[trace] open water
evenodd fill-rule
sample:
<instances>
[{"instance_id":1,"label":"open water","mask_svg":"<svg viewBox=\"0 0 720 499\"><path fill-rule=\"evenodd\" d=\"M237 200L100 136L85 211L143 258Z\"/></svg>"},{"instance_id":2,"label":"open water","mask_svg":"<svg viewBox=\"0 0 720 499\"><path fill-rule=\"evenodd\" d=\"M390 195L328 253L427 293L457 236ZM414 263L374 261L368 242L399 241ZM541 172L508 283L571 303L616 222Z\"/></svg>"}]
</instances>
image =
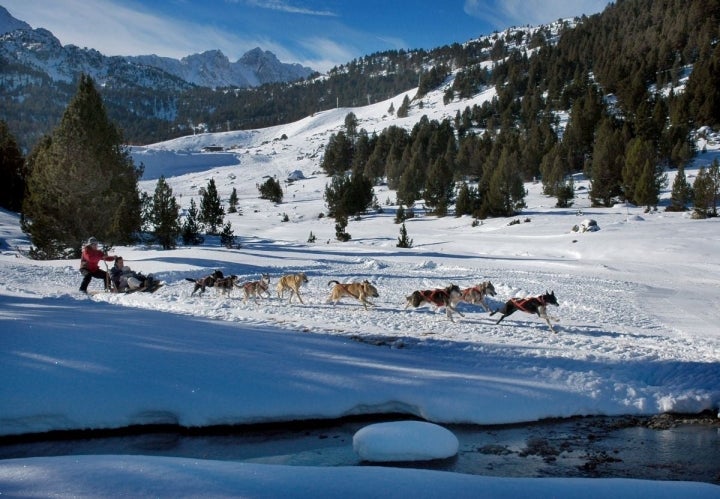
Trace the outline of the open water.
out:
<instances>
[{"instance_id":1,"label":"open water","mask_svg":"<svg viewBox=\"0 0 720 499\"><path fill-rule=\"evenodd\" d=\"M421 462L385 463L381 465L441 470L478 475L513 477L583 477L697 481L720 484L720 420L712 413L698 416L660 416L653 418L621 417L590 417L543 421L536 423L498 426L444 425L459 438L460 448L457 456L449 459ZM67 432L0 439L0 459L41 456L92 454L134 454L306 466L363 466L376 464L361 461L353 450L352 441L354 433L368 424L404 418L385 416L381 418L355 418L338 421L320 421L283 424L184 429L168 427L134 428L109 432Z\"/></svg>"}]
</instances>

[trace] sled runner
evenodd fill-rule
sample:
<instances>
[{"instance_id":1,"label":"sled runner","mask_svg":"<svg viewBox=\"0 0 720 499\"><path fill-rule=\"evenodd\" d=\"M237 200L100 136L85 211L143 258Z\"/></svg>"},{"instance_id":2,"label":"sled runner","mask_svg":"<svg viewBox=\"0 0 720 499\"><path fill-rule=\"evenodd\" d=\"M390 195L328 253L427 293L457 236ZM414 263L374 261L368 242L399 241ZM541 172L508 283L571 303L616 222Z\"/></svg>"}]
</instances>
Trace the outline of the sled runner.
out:
<instances>
[{"instance_id":1,"label":"sled runner","mask_svg":"<svg viewBox=\"0 0 720 499\"><path fill-rule=\"evenodd\" d=\"M149 287L141 287L133 289L128 289L120 294L131 294L137 292L144 292L153 293L165 285L163 282L156 281L152 283Z\"/></svg>"}]
</instances>

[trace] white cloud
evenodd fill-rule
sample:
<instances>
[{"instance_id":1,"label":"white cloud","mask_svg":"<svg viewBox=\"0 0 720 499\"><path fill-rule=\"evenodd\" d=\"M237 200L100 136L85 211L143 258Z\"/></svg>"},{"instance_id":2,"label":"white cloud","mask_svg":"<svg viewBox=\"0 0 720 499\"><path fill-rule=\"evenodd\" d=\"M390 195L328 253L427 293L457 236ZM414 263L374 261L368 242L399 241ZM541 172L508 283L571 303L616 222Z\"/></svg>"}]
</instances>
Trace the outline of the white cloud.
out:
<instances>
[{"instance_id":1,"label":"white cloud","mask_svg":"<svg viewBox=\"0 0 720 499\"><path fill-rule=\"evenodd\" d=\"M47 5L39 5L21 0L6 0L6 6L13 16L29 23L34 28L47 28L65 45L72 44L96 49L105 55L129 55L154 54L178 58L206 50L219 49L232 59L257 45L254 41L208 26L155 15L135 4L114 2L107 0L58 0L50 10Z\"/></svg>"},{"instance_id":2,"label":"white cloud","mask_svg":"<svg viewBox=\"0 0 720 499\"><path fill-rule=\"evenodd\" d=\"M295 6L281 0L245 0L245 4L255 7L294 14L298 14L318 16L329 16L334 17L338 15L332 11L324 10L316 10Z\"/></svg>"},{"instance_id":3,"label":"white cloud","mask_svg":"<svg viewBox=\"0 0 720 499\"><path fill-rule=\"evenodd\" d=\"M337 65L346 63L355 58L358 50L342 45L331 39L322 37L313 37L300 40L299 43L310 53L315 54L316 58L303 64L311 67L320 71L326 71Z\"/></svg>"},{"instance_id":4,"label":"white cloud","mask_svg":"<svg viewBox=\"0 0 720 499\"><path fill-rule=\"evenodd\" d=\"M600 12L610 3L606 0L496 0L489 1L476 0L465 0L464 7L464 12L473 17L487 21L497 28L502 29L511 26L547 24L561 18L568 18L583 15L590 15Z\"/></svg>"}]
</instances>

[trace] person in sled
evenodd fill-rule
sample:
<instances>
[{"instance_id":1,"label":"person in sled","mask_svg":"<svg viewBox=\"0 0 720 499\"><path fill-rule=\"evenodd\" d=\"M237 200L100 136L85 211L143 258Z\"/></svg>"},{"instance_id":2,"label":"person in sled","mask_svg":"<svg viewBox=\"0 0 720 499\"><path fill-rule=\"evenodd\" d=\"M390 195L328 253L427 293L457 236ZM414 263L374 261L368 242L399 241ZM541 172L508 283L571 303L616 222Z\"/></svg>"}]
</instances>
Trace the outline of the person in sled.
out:
<instances>
[{"instance_id":1,"label":"person in sled","mask_svg":"<svg viewBox=\"0 0 720 499\"><path fill-rule=\"evenodd\" d=\"M87 242L83 247L81 255L80 273L84 276L80 288L81 292L86 293L92 278L102 279L106 290L109 291L109 277L106 271L99 268L99 261L113 261L115 257L106 255L105 253L98 249L98 240L94 237L90 237Z\"/></svg>"},{"instance_id":2,"label":"person in sled","mask_svg":"<svg viewBox=\"0 0 720 499\"><path fill-rule=\"evenodd\" d=\"M115 292L125 292L139 290L148 290L153 288L157 283L152 275L146 276L141 273L134 271L128 266L124 265L124 259L120 256L116 256L114 265L111 270L111 278Z\"/></svg>"}]
</instances>

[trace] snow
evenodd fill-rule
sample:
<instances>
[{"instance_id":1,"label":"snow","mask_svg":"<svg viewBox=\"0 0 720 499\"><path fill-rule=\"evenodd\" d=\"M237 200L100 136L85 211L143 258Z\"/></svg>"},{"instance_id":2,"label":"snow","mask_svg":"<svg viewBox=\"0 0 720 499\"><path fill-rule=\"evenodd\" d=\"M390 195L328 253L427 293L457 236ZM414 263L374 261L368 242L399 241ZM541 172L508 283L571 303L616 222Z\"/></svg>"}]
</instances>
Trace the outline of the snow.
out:
<instances>
[{"instance_id":1,"label":"snow","mask_svg":"<svg viewBox=\"0 0 720 499\"><path fill-rule=\"evenodd\" d=\"M459 441L453 433L444 427L431 423L415 421L396 421L385 423L379 423L367 426L357 431L353 437L353 449L364 461L380 462L417 461L449 458L457 454L459 446Z\"/></svg>"},{"instance_id":2,"label":"snow","mask_svg":"<svg viewBox=\"0 0 720 499\"><path fill-rule=\"evenodd\" d=\"M398 249L394 192L381 185L375 190L383 211L349 221L350 242L336 242L333 219L321 217L326 179L318 167L323 147L352 111L369 134L390 125L411 126L424 114L436 120L474 102L442 104L442 88L402 120L387 114L390 101L366 107L325 111L291 124L259 130L190 136L133 150L133 157L147 166L141 188L153 192L157 177L164 175L184 209L212 177L222 198L236 187L241 213L228 215L241 247L227 250L212 236L202 246L163 251L156 246L116 247L110 253L123 256L132 269L161 279L167 284L155 293L80 295L78 261L32 261L16 250L28 245L16 214L0 213L0 435L12 435L68 429L107 429L146 424L177 424L190 427L337 418L349 415L403 413L437 425L515 423L578 415L647 415L670 411L693 413L720 408L720 338L718 298L720 219L692 220L688 213L648 212L634 206L590 207L585 179L576 179L577 197L571 209L557 209L538 184L528 184L527 207L518 217L489 219L474 228L469 217L436 218L415 207L417 216L405 222L413 248ZM430 497L434 496L603 497L720 497L720 488L709 484L633 480L509 479L373 466L323 468L146 456L64 456L0 461L0 493L12 496L263 496ZM487 300L494 310L507 299L554 291L560 305L549 310L557 335L539 317L517 312L499 324L479 306L459 304L463 316L449 321L442 310L403 308L411 291L456 285L467 287L490 279L499 294ZM185 280L209 275L215 268L251 281L268 272L273 292L280 275L304 271L310 280L301 290L305 305L273 297L245 303L240 289L226 296L209 289L203 296L190 296L193 285ZM346 282L368 279L380 292L369 311L352 298L328 304L329 280ZM267 176L285 179L299 169L306 178L283 184L284 201L277 205L259 198L257 187ZM717 142L712 142L685 171L689 176L718 156ZM600 231L579 233L571 230L586 218L597 221ZM403 451L413 439L392 440L389 451ZM223 153L201 153L202 146L222 145ZM398 109L404 95L391 99ZM477 101L493 96L488 90ZM102 289L96 279L90 289Z\"/></svg>"},{"instance_id":3,"label":"snow","mask_svg":"<svg viewBox=\"0 0 720 499\"><path fill-rule=\"evenodd\" d=\"M621 479L594 480L586 479L511 479L475 476L445 472L364 466L360 467L317 467L262 465L177 458L160 458L144 456L75 456L71 458L41 458L7 461L0 466L0 488L10 497L223 497L302 498L332 497L355 498L380 497L392 499L452 497L463 498L492 497L520 497L532 499L583 497L589 499L604 499L608 497L621 497L625 499L677 499L706 499L718 496L718 487L708 484L677 482L644 481Z\"/></svg>"}]
</instances>

